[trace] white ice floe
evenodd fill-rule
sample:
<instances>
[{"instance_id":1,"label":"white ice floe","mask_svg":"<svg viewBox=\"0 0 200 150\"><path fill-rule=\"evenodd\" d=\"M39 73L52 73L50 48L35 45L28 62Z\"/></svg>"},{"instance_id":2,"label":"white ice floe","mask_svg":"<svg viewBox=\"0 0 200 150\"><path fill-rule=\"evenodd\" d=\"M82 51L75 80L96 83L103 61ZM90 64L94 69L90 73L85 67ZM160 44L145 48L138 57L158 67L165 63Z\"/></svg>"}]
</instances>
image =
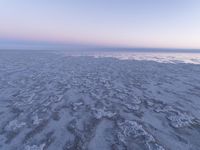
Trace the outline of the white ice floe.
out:
<instances>
[{"instance_id":1,"label":"white ice floe","mask_svg":"<svg viewBox=\"0 0 200 150\"><path fill-rule=\"evenodd\" d=\"M38 146L36 145L31 145L33 146L26 145L24 150L44 150L45 144L42 144Z\"/></svg>"},{"instance_id":2,"label":"white ice floe","mask_svg":"<svg viewBox=\"0 0 200 150\"><path fill-rule=\"evenodd\" d=\"M189 126L195 123L194 121L195 119L194 117L185 113L180 113L176 115L172 115L167 117L170 121L171 125L176 128L185 127Z\"/></svg>"},{"instance_id":3,"label":"white ice floe","mask_svg":"<svg viewBox=\"0 0 200 150\"><path fill-rule=\"evenodd\" d=\"M170 122L171 125L176 128L185 127L187 127L195 123L195 118L191 115L185 112L179 111L181 110L176 109L171 106L167 105L169 106L161 107L159 107L155 109L155 111L161 113L159 112L166 113L167 117L167 118Z\"/></svg>"},{"instance_id":4,"label":"white ice floe","mask_svg":"<svg viewBox=\"0 0 200 150\"><path fill-rule=\"evenodd\" d=\"M38 125L42 120L43 119L39 119L38 115L34 115L33 118L33 123L34 125Z\"/></svg>"},{"instance_id":5,"label":"white ice floe","mask_svg":"<svg viewBox=\"0 0 200 150\"><path fill-rule=\"evenodd\" d=\"M31 94L27 101L28 104L31 104L33 101L33 99L35 95L35 93L34 93L32 94Z\"/></svg>"},{"instance_id":6,"label":"white ice floe","mask_svg":"<svg viewBox=\"0 0 200 150\"><path fill-rule=\"evenodd\" d=\"M124 122L120 122L118 123L118 127L119 127L121 131L120 134L120 140L124 142L125 142L125 139L123 138L129 137L136 138L140 136L147 136L147 141L154 141L154 138L143 129L142 125L141 125L134 121L125 120Z\"/></svg>"},{"instance_id":7,"label":"white ice floe","mask_svg":"<svg viewBox=\"0 0 200 150\"><path fill-rule=\"evenodd\" d=\"M133 110L135 111L140 109L140 106L135 104L124 103L124 104L128 109Z\"/></svg>"},{"instance_id":8,"label":"white ice floe","mask_svg":"<svg viewBox=\"0 0 200 150\"><path fill-rule=\"evenodd\" d=\"M81 106L85 103L82 102L76 102L72 104L73 108L74 112L75 111Z\"/></svg>"},{"instance_id":9,"label":"white ice floe","mask_svg":"<svg viewBox=\"0 0 200 150\"><path fill-rule=\"evenodd\" d=\"M26 125L26 123L25 122L21 122L16 119L11 121L10 121L8 125L7 124L6 129L10 131L19 129Z\"/></svg>"},{"instance_id":10,"label":"white ice floe","mask_svg":"<svg viewBox=\"0 0 200 150\"><path fill-rule=\"evenodd\" d=\"M137 139L143 139L144 144L146 144L149 150L154 150L152 149L159 150L164 150L164 148L160 145L157 144L155 138L144 129L142 125L138 124L136 121L126 120L122 122L117 123L120 130L120 132L118 132L118 137L120 141L126 144L128 140L133 140L133 141Z\"/></svg>"},{"instance_id":11,"label":"white ice floe","mask_svg":"<svg viewBox=\"0 0 200 150\"><path fill-rule=\"evenodd\" d=\"M102 108L93 108L93 112L94 116L98 119L100 119L104 117L106 118L110 118L116 115L116 113L109 110L106 110L105 106L104 108L100 109Z\"/></svg>"}]
</instances>

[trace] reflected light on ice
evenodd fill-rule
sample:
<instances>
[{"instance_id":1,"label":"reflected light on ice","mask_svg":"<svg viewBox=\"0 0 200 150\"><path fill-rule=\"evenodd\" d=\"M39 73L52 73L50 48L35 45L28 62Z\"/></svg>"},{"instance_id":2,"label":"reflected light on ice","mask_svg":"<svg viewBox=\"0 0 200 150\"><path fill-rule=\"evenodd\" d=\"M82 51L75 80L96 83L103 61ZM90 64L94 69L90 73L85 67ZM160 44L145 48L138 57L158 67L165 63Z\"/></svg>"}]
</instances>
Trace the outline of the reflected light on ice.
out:
<instances>
[{"instance_id":1,"label":"reflected light on ice","mask_svg":"<svg viewBox=\"0 0 200 150\"><path fill-rule=\"evenodd\" d=\"M167 53L159 52L67 52L66 55L69 56L91 56L97 58L107 57L116 58L122 60L143 60L154 61L162 63L185 63L200 64L200 53L177 53L171 52Z\"/></svg>"}]
</instances>

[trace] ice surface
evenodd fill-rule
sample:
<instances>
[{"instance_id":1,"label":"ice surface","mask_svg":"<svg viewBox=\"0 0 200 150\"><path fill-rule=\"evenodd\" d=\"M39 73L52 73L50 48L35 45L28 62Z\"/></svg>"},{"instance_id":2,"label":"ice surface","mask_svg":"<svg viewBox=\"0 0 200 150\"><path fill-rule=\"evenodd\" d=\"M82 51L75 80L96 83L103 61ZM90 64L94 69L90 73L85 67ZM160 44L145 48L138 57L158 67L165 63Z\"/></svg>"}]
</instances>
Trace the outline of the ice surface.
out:
<instances>
[{"instance_id":1,"label":"ice surface","mask_svg":"<svg viewBox=\"0 0 200 150\"><path fill-rule=\"evenodd\" d=\"M198 150L200 146L200 74L199 55L189 54L153 54L147 53L143 54L133 53L100 53L78 53L72 55L64 52L44 51L0 51L0 150L53 150L57 149L70 150L96 150L100 149L123 150L130 150L134 149L141 150Z\"/></svg>"}]
</instances>

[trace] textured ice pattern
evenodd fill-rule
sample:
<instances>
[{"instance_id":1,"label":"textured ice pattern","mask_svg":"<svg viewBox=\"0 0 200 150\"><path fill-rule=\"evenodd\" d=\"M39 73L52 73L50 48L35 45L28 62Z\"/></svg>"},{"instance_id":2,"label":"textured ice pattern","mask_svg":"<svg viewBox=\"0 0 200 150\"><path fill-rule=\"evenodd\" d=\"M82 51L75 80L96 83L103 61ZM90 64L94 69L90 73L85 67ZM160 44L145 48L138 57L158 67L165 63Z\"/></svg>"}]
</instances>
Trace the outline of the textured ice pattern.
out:
<instances>
[{"instance_id":1,"label":"textured ice pattern","mask_svg":"<svg viewBox=\"0 0 200 150\"><path fill-rule=\"evenodd\" d=\"M131 143L127 143L127 141L136 142L145 144L143 146L147 145L146 149L153 149L164 150L164 148L156 143L156 141L151 134L150 134L146 131L145 130L141 125L134 121L125 120L124 122L120 123L118 123L119 129L120 127L120 132L118 133L118 137L120 141L121 141L126 145L131 145Z\"/></svg>"},{"instance_id":2,"label":"textured ice pattern","mask_svg":"<svg viewBox=\"0 0 200 150\"><path fill-rule=\"evenodd\" d=\"M46 51L0 51L0 150L7 150L108 150L196 150L200 149L200 64L195 64L185 63L177 61L161 63L156 61L142 60L123 60L116 58L81 56L67 56L63 53ZM200 62L199 58L195 58L195 62Z\"/></svg>"}]
</instances>

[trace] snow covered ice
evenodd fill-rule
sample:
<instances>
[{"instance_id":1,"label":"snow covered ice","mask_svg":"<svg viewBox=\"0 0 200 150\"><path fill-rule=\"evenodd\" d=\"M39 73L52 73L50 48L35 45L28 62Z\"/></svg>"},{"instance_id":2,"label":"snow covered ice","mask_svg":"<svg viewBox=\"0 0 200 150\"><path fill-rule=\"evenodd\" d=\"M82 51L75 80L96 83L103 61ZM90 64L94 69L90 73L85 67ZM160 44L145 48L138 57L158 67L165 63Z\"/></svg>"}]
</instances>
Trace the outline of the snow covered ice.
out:
<instances>
[{"instance_id":1,"label":"snow covered ice","mask_svg":"<svg viewBox=\"0 0 200 150\"><path fill-rule=\"evenodd\" d=\"M154 54L110 53L70 53L54 51L0 51L0 150L7 150L102 150L130 150L134 149L141 150L200 150L200 54L173 54L169 55L159 54Z\"/></svg>"}]
</instances>

